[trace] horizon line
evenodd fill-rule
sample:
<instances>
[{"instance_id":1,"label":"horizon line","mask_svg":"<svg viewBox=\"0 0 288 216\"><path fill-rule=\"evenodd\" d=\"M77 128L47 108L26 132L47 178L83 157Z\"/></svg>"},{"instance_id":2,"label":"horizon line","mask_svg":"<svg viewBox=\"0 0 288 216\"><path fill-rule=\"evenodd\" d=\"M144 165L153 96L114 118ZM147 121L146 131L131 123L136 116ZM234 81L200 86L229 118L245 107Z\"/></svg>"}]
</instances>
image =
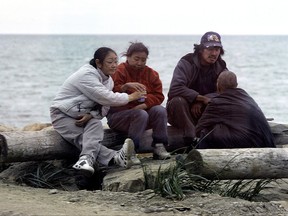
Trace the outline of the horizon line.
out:
<instances>
[{"instance_id":1,"label":"horizon line","mask_svg":"<svg viewBox=\"0 0 288 216\"><path fill-rule=\"evenodd\" d=\"M60 36L95 36L99 35L108 36L113 36L113 35L117 36L121 36L121 35L125 36L129 35L134 36L134 35L141 36L192 36L196 35L194 36L204 35L202 34L197 33L193 34L156 34L158 33L153 34L149 33L145 34L141 33L1 33L0 31L0 35L23 35L39 36L43 35ZM222 36L266 36L288 36L288 34L219 34Z\"/></svg>"}]
</instances>

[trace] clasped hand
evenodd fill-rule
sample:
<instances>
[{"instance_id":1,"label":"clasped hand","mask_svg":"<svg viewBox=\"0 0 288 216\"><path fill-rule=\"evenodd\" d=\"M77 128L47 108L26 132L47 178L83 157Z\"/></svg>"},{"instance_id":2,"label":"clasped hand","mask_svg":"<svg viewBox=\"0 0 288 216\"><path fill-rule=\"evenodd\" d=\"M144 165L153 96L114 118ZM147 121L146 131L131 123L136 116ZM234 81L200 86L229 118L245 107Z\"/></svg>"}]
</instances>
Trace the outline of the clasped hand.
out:
<instances>
[{"instance_id":1,"label":"clasped hand","mask_svg":"<svg viewBox=\"0 0 288 216\"><path fill-rule=\"evenodd\" d=\"M122 86L122 91L127 91L127 89L131 89L135 91L133 93L129 95L129 101L133 101L144 97L145 98L146 98L146 94L147 94L145 85L142 84L137 82L129 82Z\"/></svg>"},{"instance_id":2,"label":"clasped hand","mask_svg":"<svg viewBox=\"0 0 288 216\"><path fill-rule=\"evenodd\" d=\"M93 117L90 113L86 113L88 114L80 115L75 122L75 125L79 127L84 127L89 121L89 120L93 118Z\"/></svg>"},{"instance_id":3,"label":"clasped hand","mask_svg":"<svg viewBox=\"0 0 288 216\"><path fill-rule=\"evenodd\" d=\"M123 88L124 92L125 91L130 88L130 89L134 89L135 91L142 92L146 92L146 86L140 83L136 82L128 82L127 84L126 82Z\"/></svg>"}]
</instances>

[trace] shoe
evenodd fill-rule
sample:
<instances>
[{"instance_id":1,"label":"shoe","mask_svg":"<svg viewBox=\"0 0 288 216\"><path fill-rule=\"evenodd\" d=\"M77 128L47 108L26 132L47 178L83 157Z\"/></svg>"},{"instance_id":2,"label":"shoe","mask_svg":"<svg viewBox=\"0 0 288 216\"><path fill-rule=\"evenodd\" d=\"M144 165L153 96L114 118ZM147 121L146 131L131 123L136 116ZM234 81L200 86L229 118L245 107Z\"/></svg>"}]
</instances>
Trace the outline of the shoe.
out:
<instances>
[{"instance_id":1,"label":"shoe","mask_svg":"<svg viewBox=\"0 0 288 216\"><path fill-rule=\"evenodd\" d=\"M131 159L131 157L134 153L134 142L129 138L127 138L124 143L122 148L118 151L117 152L115 156L114 155L114 160L115 164L119 165L120 167L129 168L133 165L133 163Z\"/></svg>"},{"instance_id":2,"label":"shoe","mask_svg":"<svg viewBox=\"0 0 288 216\"><path fill-rule=\"evenodd\" d=\"M135 152L134 152L131 157L132 158L130 158L134 166L135 165L140 165L141 163L141 162L138 158Z\"/></svg>"},{"instance_id":3,"label":"shoe","mask_svg":"<svg viewBox=\"0 0 288 216\"><path fill-rule=\"evenodd\" d=\"M163 160L171 158L170 152L169 154L166 150L166 149L162 143L158 143L157 145L156 143L153 151L153 159Z\"/></svg>"},{"instance_id":4,"label":"shoe","mask_svg":"<svg viewBox=\"0 0 288 216\"><path fill-rule=\"evenodd\" d=\"M82 172L84 174L82 175L88 176L92 176L94 173L93 162L91 157L87 155L83 155L85 156L81 156L77 162L73 165L73 168Z\"/></svg>"}]
</instances>

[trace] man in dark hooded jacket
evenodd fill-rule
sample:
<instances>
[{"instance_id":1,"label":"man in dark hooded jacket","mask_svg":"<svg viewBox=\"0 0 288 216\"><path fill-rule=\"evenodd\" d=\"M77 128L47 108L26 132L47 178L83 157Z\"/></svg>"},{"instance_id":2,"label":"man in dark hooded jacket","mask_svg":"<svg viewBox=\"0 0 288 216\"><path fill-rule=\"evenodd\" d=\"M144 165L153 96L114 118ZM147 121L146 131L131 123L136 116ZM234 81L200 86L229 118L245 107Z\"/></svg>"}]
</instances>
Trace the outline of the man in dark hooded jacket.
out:
<instances>
[{"instance_id":1,"label":"man in dark hooded jacket","mask_svg":"<svg viewBox=\"0 0 288 216\"><path fill-rule=\"evenodd\" d=\"M168 115L168 120L169 124L182 130L183 141L186 146L191 146L196 138L195 131L195 126L210 98L217 91L216 86L217 79L220 73L226 69L226 62L220 57L225 54L221 42L221 38L218 33L209 31L205 33L201 38L200 44L194 44L194 53L189 53L181 58L174 70L168 94L168 101L166 106Z\"/></svg>"},{"instance_id":2,"label":"man in dark hooded jacket","mask_svg":"<svg viewBox=\"0 0 288 216\"><path fill-rule=\"evenodd\" d=\"M264 147L275 147L273 136L268 123L262 111L253 98L249 96L247 92L240 88L237 88L237 77L233 72L225 71L219 75L217 82L217 88L219 95L211 99L196 126L196 135L200 137L200 141L196 147L201 149L208 148L241 148Z\"/></svg>"}]
</instances>

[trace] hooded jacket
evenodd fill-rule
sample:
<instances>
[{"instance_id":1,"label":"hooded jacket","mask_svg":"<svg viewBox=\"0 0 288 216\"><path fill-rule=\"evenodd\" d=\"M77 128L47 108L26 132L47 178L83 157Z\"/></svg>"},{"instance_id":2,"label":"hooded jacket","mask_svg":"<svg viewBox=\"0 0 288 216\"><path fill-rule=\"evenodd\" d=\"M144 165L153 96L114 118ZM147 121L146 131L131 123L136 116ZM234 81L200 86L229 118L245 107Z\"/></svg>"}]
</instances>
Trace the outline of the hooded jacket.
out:
<instances>
[{"instance_id":1,"label":"hooded jacket","mask_svg":"<svg viewBox=\"0 0 288 216\"><path fill-rule=\"evenodd\" d=\"M128 94L124 93L115 93L112 91L114 83L111 77L104 74L101 70L96 68L89 64L86 64L73 74L64 82L55 98L54 99L50 108L51 110L58 109L69 116L73 118L77 118L82 115L89 113L95 118L101 119L106 116L109 110L110 106L117 106L129 103Z\"/></svg>"},{"instance_id":2,"label":"hooded jacket","mask_svg":"<svg viewBox=\"0 0 288 216\"><path fill-rule=\"evenodd\" d=\"M168 103L173 97L180 96L186 99L189 103L193 103L193 102L199 94L201 95L205 95L216 92L217 88L216 85L218 76L222 71L227 70L226 66L226 62L219 57L217 61L212 65L211 65L207 71L203 71L201 67L199 58L196 53L190 53L182 57L175 68L171 82L168 94Z\"/></svg>"}]
</instances>

